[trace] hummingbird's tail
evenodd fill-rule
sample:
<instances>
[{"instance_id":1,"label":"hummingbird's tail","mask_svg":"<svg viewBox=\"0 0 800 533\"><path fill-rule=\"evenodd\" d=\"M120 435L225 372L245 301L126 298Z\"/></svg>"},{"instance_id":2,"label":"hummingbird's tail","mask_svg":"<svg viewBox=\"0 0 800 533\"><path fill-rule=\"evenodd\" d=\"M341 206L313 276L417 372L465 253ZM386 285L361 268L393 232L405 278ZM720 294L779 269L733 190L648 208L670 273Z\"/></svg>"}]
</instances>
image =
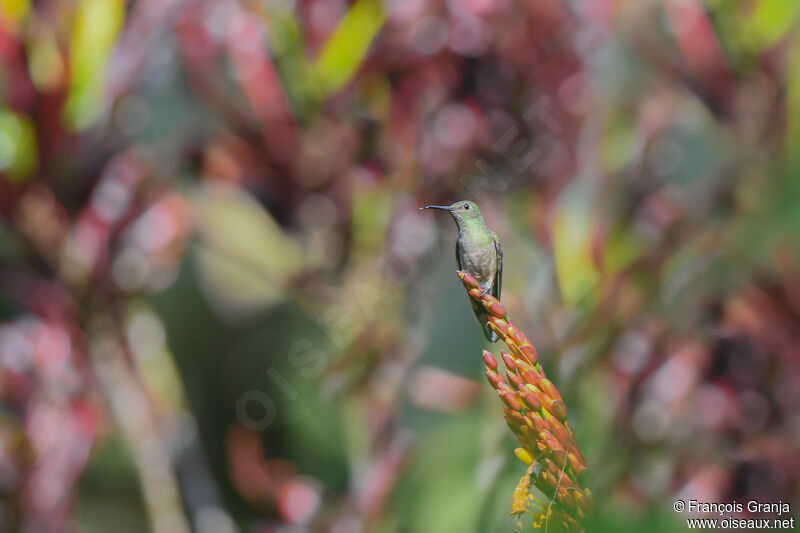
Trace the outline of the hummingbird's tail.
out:
<instances>
[{"instance_id":1,"label":"hummingbird's tail","mask_svg":"<svg viewBox=\"0 0 800 533\"><path fill-rule=\"evenodd\" d=\"M486 322L483 323L483 327L485 335L488 340L493 343L498 341L498 336L496 332L489 327L488 316L486 316Z\"/></svg>"},{"instance_id":2,"label":"hummingbird's tail","mask_svg":"<svg viewBox=\"0 0 800 533\"><path fill-rule=\"evenodd\" d=\"M498 335L489 326L489 317L483 305L470 298L469 298L473 311L481 326L487 339L491 342L498 342Z\"/></svg>"}]
</instances>

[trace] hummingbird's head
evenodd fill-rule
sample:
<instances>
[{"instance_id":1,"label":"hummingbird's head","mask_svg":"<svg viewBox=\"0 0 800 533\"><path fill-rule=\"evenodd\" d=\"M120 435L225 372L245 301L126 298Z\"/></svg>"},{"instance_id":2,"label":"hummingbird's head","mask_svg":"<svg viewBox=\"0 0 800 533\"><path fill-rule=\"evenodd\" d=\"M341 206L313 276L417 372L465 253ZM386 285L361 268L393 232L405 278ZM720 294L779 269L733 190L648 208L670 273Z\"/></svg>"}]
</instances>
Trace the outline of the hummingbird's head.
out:
<instances>
[{"instance_id":1,"label":"hummingbird's head","mask_svg":"<svg viewBox=\"0 0 800 533\"><path fill-rule=\"evenodd\" d=\"M478 206L474 203L469 201L460 201L448 206L427 206L423 209L436 209L448 211L459 226L463 222L475 219L482 219Z\"/></svg>"}]
</instances>

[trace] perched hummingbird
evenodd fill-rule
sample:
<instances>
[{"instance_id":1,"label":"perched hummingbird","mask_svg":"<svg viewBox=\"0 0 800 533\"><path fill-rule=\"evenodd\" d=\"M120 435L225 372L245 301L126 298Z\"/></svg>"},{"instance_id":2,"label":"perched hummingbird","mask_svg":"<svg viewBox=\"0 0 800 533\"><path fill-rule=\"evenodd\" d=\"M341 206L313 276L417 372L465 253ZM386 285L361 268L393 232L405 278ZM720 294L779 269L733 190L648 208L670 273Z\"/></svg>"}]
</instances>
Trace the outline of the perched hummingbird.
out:
<instances>
[{"instance_id":1,"label":"perched hummingbird","mask_svg":"<svg viewBox=\"0 0 800 533\"><path fill-rule=\"evenodd\" d=\"M448 211L456 222L458 229L458 238L456 244L456 259L460 270L464 270L474 277L483 289L484 293L488 292L499 300L501 292L503 267L502 265L503 251L499 236L487 227L476 204L468 201L461 201L448 206L427 206L423 209L436 209ZM487 314L482 305L469 298L474 312L483 328L486 338L493 343L498 340L497 334L489 328Z\"/></svg>"}]
</instances>

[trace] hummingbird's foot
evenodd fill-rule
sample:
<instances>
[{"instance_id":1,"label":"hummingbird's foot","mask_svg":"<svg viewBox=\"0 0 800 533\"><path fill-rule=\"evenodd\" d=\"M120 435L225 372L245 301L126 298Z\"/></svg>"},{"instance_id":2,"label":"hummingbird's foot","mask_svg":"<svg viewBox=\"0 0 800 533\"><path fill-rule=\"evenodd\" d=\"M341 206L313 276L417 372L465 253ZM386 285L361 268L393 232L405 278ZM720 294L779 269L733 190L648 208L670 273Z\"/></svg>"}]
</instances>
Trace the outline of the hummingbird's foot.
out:
<instances>
[{"instance_id":1,"label":"hummingbird's foot","mask_svg":"<svg viewBox=\"0 0 800 533\"><path fill-rule=\"evenodd\" d=\"M482 299L489 291L491 289L488 287L484 288L482 288L480 295Z\"/></svg>"}]
</instances>

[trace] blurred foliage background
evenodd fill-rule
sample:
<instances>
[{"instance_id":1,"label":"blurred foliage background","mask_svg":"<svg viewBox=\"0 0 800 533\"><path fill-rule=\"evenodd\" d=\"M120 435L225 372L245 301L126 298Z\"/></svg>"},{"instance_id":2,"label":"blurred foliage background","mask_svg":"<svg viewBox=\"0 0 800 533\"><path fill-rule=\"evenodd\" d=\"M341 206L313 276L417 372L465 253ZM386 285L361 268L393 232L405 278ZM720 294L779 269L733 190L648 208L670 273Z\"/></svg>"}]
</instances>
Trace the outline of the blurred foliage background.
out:
<instances>
[{"instance_id":1,"label":"blurred foliage background","mask_svg":"<svg viewBox=\"0 0 800 533\"><path fill-rule=\"evenodd\" d=\"M509 515L512 491L523 470L493 391L483 380L480 350L484 342L454 269L455 225L417 207L466 199L476 201L505 247L504 304L537 346L544 366L564 397L590 467L599 510L592 531L684 530L671 504L678 497L721 502L751 499L800 505L800 156L800 2L763 0L523 0L1 0L0 13L0 531L313 532L512 532L520 525Z\"/></svg>"}]
</instances>

